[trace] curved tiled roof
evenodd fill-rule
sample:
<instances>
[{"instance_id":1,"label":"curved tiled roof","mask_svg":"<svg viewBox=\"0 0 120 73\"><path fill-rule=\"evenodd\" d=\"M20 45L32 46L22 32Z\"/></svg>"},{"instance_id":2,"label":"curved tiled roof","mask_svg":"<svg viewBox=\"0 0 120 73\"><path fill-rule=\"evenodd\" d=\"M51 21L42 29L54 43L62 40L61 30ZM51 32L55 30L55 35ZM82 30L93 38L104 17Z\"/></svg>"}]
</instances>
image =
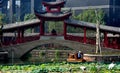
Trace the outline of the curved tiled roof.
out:
<instances>
[{"instance_id":1,"label":"curved tiled roof","mask_svg":"<svg viewBox=\"0 0 120 73\"><path fill-rule=\"evenodd\" d=\"M32 19L34 20L30 20L22 22L18 22L10 24L4 25L3 27L3 31L7 31L17 29L18 28L27 27L33 25L37 25L35 24L39 25L40 21L37 19ZM75 26L86 27L92 29L96 29L96 25L93 23L91 23L82 21L67 19L69 20L65 20L65 23L69 25ZM120 33L120 28L119 27L115 27L103 25L100 25L100 30L102 31L106 31L116 33Z\"/></svg>"},{"instance_id":2,"label":"curved tiled roof","mask_svg":"<svg viewBox=\"0 0 120 73\"><path fill-rule=\"evenodd\" d=\"M95 23L91 23L82 21L74 20L68 19L70 20L65 20L65 24L66 23L73 26L79 26L86 27L92 29L96 29L96 24ZM120 33L120 28L119 27L115 27L103 25L100 25L100 30L102 31L106 31L116 33Z\"/></svg>"},{"instance_id":3,"label":"curved tiled roof","mask_svg":"<svg viewBox=\"0 0 120 73\"><path fill-rule=\"evenodd\" d=\"M43 0L42 4L45 6L51 6L49 7L59 6L63 7L65 3L65 1L61 1L51 2L44 2Z\"/></svg>"},{"instance_id":4,"label":"curved tiled roof","mask_svg":"<svg viewBox=\"0 0 120 73\"><path fill-rule=\"evenodd\" d=\"M33 25L40 23L40 20L36 19L32 19L34 20L30 20L22 22L18 22L10 24L7 24L3 26L3 31L7 31L12 30L23 27L25 27Z\"/></svg>"},{"instance_id":5,"label":"curved tiled roof","mask_svg":"<svg viewBox=\"0 0 120 73\"><path fill-rule=\"evenodd\" d=\"M35 12L35 14L40 20L53 21L60 21L70 18L68 17L72 14L69 10L68 12L58 12L54 13L56 12L52 13L39 13Z\"/></svg>"}]
</instances>

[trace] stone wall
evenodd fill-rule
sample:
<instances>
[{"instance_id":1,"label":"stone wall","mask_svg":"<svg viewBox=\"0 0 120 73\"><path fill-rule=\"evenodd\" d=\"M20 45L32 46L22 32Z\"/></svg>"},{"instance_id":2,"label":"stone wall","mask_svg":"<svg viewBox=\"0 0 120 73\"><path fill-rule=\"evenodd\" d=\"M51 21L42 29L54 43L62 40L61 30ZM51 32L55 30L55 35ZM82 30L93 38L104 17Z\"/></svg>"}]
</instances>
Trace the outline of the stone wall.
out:
<instances>
[{"instance_id":1,"label":"stone wall","mask_svg":"<svg viewBox=\"0 0 120 73\"><path fill-rule=\"evenodd\" d=\"M107 63L115 61L113 62L119 62L120 60L120 56L110 55L95 55L89 54L85 54L84 57L85 60L89 62L106 62Z\"/></svg>"},{"instance_id":2,"label":"stone wall","mask_svg":"<svg viewBox=\"0 0 120 73\"><path fill-rule=\"evenodd\" d=\"M33 61L47 62L61 61L66 61L68 57L68 53L73 52L72 50L34 50L30 53L32 54L32 58L30 58L30 61L35 60Z\"/></svg>"}]
</instances>

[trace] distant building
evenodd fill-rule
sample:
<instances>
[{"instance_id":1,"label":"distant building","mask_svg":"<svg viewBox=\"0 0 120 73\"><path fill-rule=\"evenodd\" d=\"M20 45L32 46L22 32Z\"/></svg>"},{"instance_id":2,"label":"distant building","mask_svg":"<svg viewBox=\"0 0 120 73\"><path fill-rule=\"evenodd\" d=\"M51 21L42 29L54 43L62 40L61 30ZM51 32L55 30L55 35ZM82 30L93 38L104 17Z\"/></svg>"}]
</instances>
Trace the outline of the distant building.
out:
<instances>
[{"instance_id":1,"label":"distant building","mask_svg":"<svg viewBox=\"0 0 120 73\"><path fill-rule=\"evenodd\" d=\"M13 16L14 13L15 15L15 0L0 0L0 11L1 13L7 15L5 16L9 16L7 18L9 19L5 22L12 22Z\"/></svg>"},{"instance_id":2,"label":"distant building","mask_svg":"<svg viewBox=\"0 0 120 73\"><path fill-rule=\"evenodd\" d=\"M106 14L105 20L107 25L112 26L120 27L120 0L65 0L67 1L65 5L65 6L73 9L78 15L81 11L82 13L82 10L92 8L100 8L104 10ZM23 20L25 15L26 14L35 12L34 11L34 9L38 10L42 8L42 3L40 2L45 1L57 1L55 0L0 0L0 12L1 12L9 16L9 21L13 21L13 15L16 15L16 19L19 20Z\"/></svg>"},{"instance_id":3,"label":"distant building","mask_svg":"<svg viewBox=\"0 0 120 73\"><path fill-rule=\"evenodd\" d=\"M0 12L2 13L6 13L7 11L6 12L7 8L7 0L0 0Z\"/></svg>"},{"instance_id":4,"label":"distant building","mask_svg":"<svg viewBox=\"0 0 120 73\"><path fill-rule=\"evenodd\" d=\"M110 26L115 26L120 27L120 0L67 0L66 5L66 7L69 7L76 11L77 14L79 14L82 10L92 8L100 8L104 10L106 14L105 21L106 19L106 24Z\"/></svg>"},{"instance_id":5,"label":"distant building","mask_svg":"<svg viewBox=\"0 0 120 73\"><path fill-rule=\"evenodd\" d=\"M23 20L25 18L23 18L25 14L32 13L33 13L34 9L36 10L40 10L42 7L42 1L56 1L54 0L23 0L19 1L21 2L21 8L20 6L21 12L19 13L21 13L20 17L21 16L20 18Z\"/></svg>"},{"instance_id":6,"label":"distant building","mask_svg":"<svg viewBox=\"0 0 120 73\"><path fill-rule=\"evenodd\" d=\"M6 15L7 15L8 11L7 10L7 0L0 0L0 13L2 13Z\"/></svg>"}]
</instances>

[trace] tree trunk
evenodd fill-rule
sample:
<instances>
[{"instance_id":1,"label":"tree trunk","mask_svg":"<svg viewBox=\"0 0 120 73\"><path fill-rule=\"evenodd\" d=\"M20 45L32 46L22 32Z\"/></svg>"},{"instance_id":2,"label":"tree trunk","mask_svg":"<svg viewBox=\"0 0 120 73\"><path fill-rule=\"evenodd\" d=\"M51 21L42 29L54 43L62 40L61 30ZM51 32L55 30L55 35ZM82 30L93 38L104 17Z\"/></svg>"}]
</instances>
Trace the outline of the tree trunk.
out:
<instances>
[{"instance_id":1,"label":"tree trunk","mask_svg":"<svg viewBox=\"0 0 120 73\"><path fill-rule=\"evenodd\" d=\"M99 53L97 52L101 53L101 52L100 39L100 34L99 30L100 26L100 22L97 11L95 11L97 19L96 17L96 24L97 22L96 27L96 53Z\"/></svg>"},{"instance_id":2,"label":"tree trunk","mask_svg":"<svg viewBox=\"0 0 120 73\"><path fill-rule=\"evenodd\" d=\"M98 53L99 49L99 23L97 19L96 30L96 53Z\"/></svg>"}]
</instances>

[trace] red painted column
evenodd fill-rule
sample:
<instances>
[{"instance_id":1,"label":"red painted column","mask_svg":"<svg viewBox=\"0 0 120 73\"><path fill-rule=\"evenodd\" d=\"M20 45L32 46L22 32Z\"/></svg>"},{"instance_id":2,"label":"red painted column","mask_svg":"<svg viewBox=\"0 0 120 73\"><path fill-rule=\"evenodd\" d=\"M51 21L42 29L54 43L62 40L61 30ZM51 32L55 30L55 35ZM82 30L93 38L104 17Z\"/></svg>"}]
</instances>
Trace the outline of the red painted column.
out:
<instances>
[{"instance_id":1,"label":"red painted column","mask_svg":"<svg viewBox=\"0 0 120 73\"><path fill-rule=\"evenodd\" d=\"M87 40L86 35L86 27L84 27L84 37L83 41L85 44Z\"/></svg>"},{"instance_id":2,"label":"red painted column","mask_svg":"<svg viewBox=\"0 0 120 73\"><path fill-rule=\"evenodd\" d=\"M64 39L66 39L67 31L67 25L64 21Z\"/></svg>"},{"instance_id":3,"label":"red painted column","mask_svg":"<svg viewBox=\"0 0 120 73\"><path fill-rule=\"evenodd\" d=\"M118 47L117 38L114 38L113 43L113 48L118 49Z\"/></svg>"},{"instance_id":4,"label":"red painted column","mask_svg":"<svg viewBox=\"0 0 120 73\"><path fill-rule=\"evenodd\" d=\"M20 29L18 29L17 39L17 43L20 43Z\"/></svg>"},{"instance_id":5,"label":"red painted column","mask_svg":"<svg viewBox=\"0 0 120 73\"><path fill-rule=\"evenodd\" d=\"M50 9L47 5L46 10L48 12L50 12Z\"/></svg>"},{"instance_id":6,"label":"red painted column","mask_svg":"<svg viewBox=\"0 0 120 73\"><path fill-rule=\"evenodd\" d=\"M17 39L17 43L23 43L24 39L24 30L22 28L21 32L19 28L18 30Z\"/></svg>"},{"instance_id":7,"label":"red painted column","mask_svg":"<svg viewBox=\"0 0 120 73\"><path fill-rule=\"evenodd\" d=\"M59 12L61 11L61 7L56 8L58 9L58 13Z\"/></svg>"},{"instance_id":8,"label":"red painted column","mask_svg":"<svg viewBox=\"0 0 120 73\"><path fill-rule=\"evenodd\" d=\"M107 32L105 32L104 35L104 47L108 47L108 41Z\"/></svg>"},{"instance_id":9,"label":"red painted column","mask_svg":"<svg viewBox=\"0 0 120 73\"><path fill-rule=\"evenodd\" d=\"M40 35L44 35L44 21L42 19L40 22Z\"/></svg>"},{"instance_id":10,"label":"red painted column","mask_svg":"<svg viewBox=\"0 0 120 73\"><path fill-rule=\"evenodd\" d=\"M24 41L24 29L22 29L21 34L21 43L25 42Z\"/></svg>"}]
</instances>

